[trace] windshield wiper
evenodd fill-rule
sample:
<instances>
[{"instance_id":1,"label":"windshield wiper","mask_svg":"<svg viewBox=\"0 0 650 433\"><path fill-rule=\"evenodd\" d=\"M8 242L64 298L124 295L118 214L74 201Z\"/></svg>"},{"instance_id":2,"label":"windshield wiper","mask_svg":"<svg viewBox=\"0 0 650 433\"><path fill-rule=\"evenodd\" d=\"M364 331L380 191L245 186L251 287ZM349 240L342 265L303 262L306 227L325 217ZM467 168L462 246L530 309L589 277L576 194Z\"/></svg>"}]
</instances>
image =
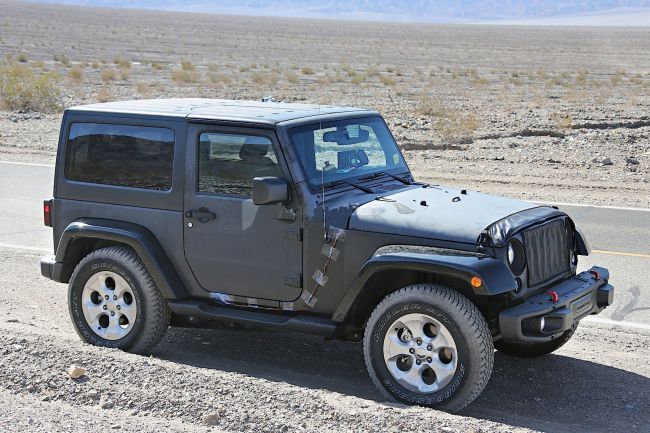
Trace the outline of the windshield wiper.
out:
<instances>
[{"instance_id":1,"label":"windshield wiper","mask_svg":"<svg viewBox=\"0 0 650 433\"><path fill-rule=\"evenodd\" d=\"M374 190L355 183L347 181L348 180L339 180L330 182L324 184L324 187L328 187L335 186L342 184L345 184L351 186L360 190L366 193L375 194Z\"/></svg>"},{"instance_id":2,"label":"windshield wiper","mask_svg":"<svg viewBox=\"0 0 650 433\"><path fill-rule=\"evenodd\" d=\"M408 180L392 174L384 171L380 171L364 177L358 178L361 180L366 180L375 179L384 175L386 175L406 185L413 185L413 183Z\"/></svg>"}]
</instances>

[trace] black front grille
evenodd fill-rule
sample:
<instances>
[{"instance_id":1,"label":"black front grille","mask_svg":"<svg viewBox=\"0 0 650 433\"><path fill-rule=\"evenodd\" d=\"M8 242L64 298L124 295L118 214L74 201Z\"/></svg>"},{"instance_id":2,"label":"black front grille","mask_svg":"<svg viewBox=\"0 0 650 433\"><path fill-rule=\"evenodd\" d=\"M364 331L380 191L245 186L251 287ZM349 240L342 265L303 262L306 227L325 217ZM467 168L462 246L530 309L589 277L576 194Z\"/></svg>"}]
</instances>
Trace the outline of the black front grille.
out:
<instances>
[{"instance_id":1,"label":"black front grille","mask_svg":"<svg viewBox=\"0 0 650 433\"><path fill-rule=\"evenodd\" d=\"M557 219L523 232L528 268L528 286L534 286L550 280L559 275L569 271L570 267L570 261L569 234L568 227L564 219Z\"/></svg>"}]
</instances>

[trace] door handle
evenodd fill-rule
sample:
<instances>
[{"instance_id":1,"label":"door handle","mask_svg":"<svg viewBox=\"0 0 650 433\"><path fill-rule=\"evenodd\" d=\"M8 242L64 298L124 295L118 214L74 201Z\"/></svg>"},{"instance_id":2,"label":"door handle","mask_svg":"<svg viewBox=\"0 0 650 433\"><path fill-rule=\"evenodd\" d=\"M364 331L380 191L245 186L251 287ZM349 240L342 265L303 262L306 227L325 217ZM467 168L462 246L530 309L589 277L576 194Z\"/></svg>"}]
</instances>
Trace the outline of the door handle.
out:
<instances>
[{"instance_id":1,"label":"door handle","mask_svg":"<svg viewBox=\"0 0 650 433\"><path fill-rule=\"evenodd\" d=\"M195 219L203 223L209 222L211 220L216 219L216 214L212 212L208 209L204 207L194 210L189 210L185 212L186 218Z\"/></svg>"}]
</instances>

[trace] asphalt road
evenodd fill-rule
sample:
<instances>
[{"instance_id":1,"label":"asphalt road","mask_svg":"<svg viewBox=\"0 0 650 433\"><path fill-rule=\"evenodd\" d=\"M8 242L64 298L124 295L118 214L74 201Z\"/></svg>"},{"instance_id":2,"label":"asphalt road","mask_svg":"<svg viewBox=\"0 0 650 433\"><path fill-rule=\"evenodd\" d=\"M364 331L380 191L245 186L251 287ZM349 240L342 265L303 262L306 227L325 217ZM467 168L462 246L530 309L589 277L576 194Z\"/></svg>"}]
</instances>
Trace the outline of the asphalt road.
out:
<instances>
[{"instance_id":1,"label":"asphalt road","mask_svg":"<svg viewBox=\"0 0 650 433\"><path fill-rule=\"evenodd\" d=\"M650 325L650 272L650 211L583 206L559 205L561 209L567 212L585 232L594 252L588 257L582 257L580 263L581 270L596 264L610 268L611 280L617 291L615 304L603 312L598 318ZM49 166L0 163L0 247L34 248L38 250L48 251L52 249L52 231L42 224L42 200L52 197L52 183L54 168Z\"/></svg>"},{"instance_id":2,"label":"asphalt road","mask_svg":"<svg viewBox=\"0 0 650 433\"><path fill-rule=\"evenodd\" d=\"M179 430L194 431L203 402L214 399L222 408L250 407L249 401L269 392L265 387L269 383L296 407L318 395L329 405L345 398L346 404L336 406L356 424L361 410L368 412L366 423L385 422L375 416L388 416L399 425L401 414L384 405L366 372L359 345L296 334L246 331L236 329L214 330L171 329L150 358L105 351L81 344L69 323L64 285L46 280L38 275L38 255L52 250L51 230L42 225L42 200L52 196L53 167L0 163L0 281L0 341L0 349L15 342L34 348L16 354L5 349L6 361L0 356L0 417L8 417L13 432L19 430L13 422L46 423L69 422L63 431L85 431L90 423L109 415L102 411L95 420L83 418L97 406L77 396L88 388L97 386L103 394L128 395L137 409L120 410L124 432L132 421L142 426L142 431ZM617 291L615 304L591 322L582 324L574 338L554 355L528 361L495 353L495 370L485 392L458 417L448 419L455 431L495 431L497 422L508 431L533 430L553 433L607 431L646 431L650 421L649 351L650 319L650 290L646 282L650 276L650 211L571 206L559 206L572 215L587 234L596 252L581 262L581 267L599 264L610 268ZM82 356L90 369L87 388L75 384L56 392L46 388L36 391L24 377L46 383ZM334 410L327 405L309 414L292 413L290 419L307 426ZM123 383L106 382L117 361L130 364L136 373L126 374ZM438 431L444 415L425 411L418 414L428 426L421 431ZM153 367L151 363L167 370L168 377L183 377L183 381L150 382L161 375L156 371L143 376L139 372ZM152 405L157 395L167 396L175 393L184 395L173 400L180 413L154 409L167 403L165 398ZM60 406L66 416L33 416L31 408ZM275 397L256 403L254 418L266 419ZM214 394L214 389L241 379L247 384L231 394ZM240 421L227 419L239 411L228 411L221 425L228 430L239 429ZM340 424L337 431L349 431L352 427ZM44 407L44 398L57 400ZM174 427L182 419L184 428Z\"/></svg>"}]
</instances>

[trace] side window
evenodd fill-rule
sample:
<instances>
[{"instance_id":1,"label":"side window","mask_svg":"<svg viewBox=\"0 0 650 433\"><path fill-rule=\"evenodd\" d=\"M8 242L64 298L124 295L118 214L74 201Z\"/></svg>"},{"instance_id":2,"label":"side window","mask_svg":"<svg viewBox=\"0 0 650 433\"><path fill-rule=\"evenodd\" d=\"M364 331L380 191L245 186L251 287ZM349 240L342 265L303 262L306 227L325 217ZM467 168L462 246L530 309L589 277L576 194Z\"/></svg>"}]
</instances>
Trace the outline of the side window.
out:
<instances>
[{"instance_id":1,"label":"side window","mask_svg":"<svg viewBox=\"0 0 650 433\"><path fill-rule=\"evenodd\" d=\"M87 123L75 123L71 126L67 143L64 172L67 179L83 182L157 190L171 190L172 180L174 145L174 131L164 128L109 124Z\"/></svg>"},{"instance_id":2,"label":"side window","mask_svg":"<svg viewBox=\"0 0 650 433\"><path fill-rule=\"evenodd\" d=\"M281 176L281 170L279 166L269 138L261 136L238 134L209 132L200 134L199 145L198 191L206 193L227 194L247 197L251 195L253 178L265 176Z\"/></svg>"}]
</instances>

